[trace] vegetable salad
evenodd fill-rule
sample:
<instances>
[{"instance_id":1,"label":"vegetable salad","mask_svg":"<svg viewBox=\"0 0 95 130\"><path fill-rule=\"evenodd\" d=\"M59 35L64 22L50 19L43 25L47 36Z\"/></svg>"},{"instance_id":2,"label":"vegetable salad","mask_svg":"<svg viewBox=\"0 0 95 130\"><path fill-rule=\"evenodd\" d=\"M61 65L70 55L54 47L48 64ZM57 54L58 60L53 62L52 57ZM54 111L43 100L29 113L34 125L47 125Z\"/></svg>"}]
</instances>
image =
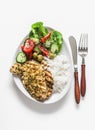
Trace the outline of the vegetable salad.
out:
<instances>
[{"instance_id":1,"label":"vegetable salad","mask_svg":"<svg viewBox=\"0 0 95 130\"><path fill-rule=\"evenodd\" d=\"M58 55L61 50L63 42L62 34L59 32L55 30L51 31L51 32L44 26L42 22L37 22L33 24L32 23L31 30L29 33L28 37L24 42L22 46L21 44L21 51L19 52L18 53L16 57L16 61L19 63L24 63L28 60L32 59L36 60L40 62L43 60L43 56L45 56L51 59L52 59Z\"/></svg>"}]
</instances>

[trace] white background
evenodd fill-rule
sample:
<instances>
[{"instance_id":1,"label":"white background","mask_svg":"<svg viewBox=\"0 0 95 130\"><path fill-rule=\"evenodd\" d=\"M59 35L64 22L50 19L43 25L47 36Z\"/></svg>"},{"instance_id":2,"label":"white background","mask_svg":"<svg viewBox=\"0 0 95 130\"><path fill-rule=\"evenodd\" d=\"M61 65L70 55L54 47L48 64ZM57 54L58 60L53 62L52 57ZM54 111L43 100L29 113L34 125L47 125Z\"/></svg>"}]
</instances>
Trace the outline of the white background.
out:
<instances>
[{"instance_id":1,"label":"white background","mask_svg":"<svg viewBox=\"0 0 95 130\"><path fill-rule=\"evenodd\" d=\"M77 130L90 130L88 129L94 130L95 128L95 70L95 14L95 7L94 0L14 0L0 0L0 130L39 130L37 129L46 130L59 130L63 129L70 130L68 129ZM43 21L45 25L55 28L63 33L63 37L69 46L68 39L69 35L74 35L78 43L80 34L84 32L88 33L89 39L89 53L86 58L86 62L87 90L86 95L84 101L82 98L79 106L75 105L74 94L74 89L73 78L72 81L71 88L67 96L63 99L57 103L50 105L40 105L35 103L31 101L27 98L18 90L13 81L9 69L12 64L14 53L20 42L23 38L29 31L32 23L38 21ZM80 56L78 60L79 62L79 76L80 74L80 69L81 59Z\"/></svg>"}]
</instances>

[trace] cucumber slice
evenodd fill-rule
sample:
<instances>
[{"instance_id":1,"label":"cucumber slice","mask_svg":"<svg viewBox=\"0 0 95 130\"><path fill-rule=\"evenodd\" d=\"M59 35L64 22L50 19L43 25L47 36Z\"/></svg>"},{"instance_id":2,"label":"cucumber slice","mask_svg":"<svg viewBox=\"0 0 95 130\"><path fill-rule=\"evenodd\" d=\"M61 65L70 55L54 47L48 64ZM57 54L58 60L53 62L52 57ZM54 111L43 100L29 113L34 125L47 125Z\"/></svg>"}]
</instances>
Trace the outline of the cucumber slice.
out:
<instances>
[{"instance_id":1,"label":"cucumber slice","mask_svg":"<svg viewBox=\"0 0 95 130\"><path fill-rule=\"evenodd\" d=\"M26 62L27 59L25 53L21 52L19 52L16 57L16 62L21 63L21 64Z\"/></svg>"},{"instance_id":2,"label":"cucumber slice","mask_svg":"<svg viewBox=\"0 0 95 130\"><path fill-rule=\"evenodd\" d=\"M59 47L57 43L55 43L51 44L51 46L50 51L54 54L58 54L60 50L59 51Z\"/></svg>"},{"instance_id":3,"label":"cucumber slice","mask_svg":"<svg viewBox=\"0 0 95 130\"><path fill-rule=\"evenodd\" d=\"M46 48L50 48L50 47L52 43L50 41L46 41L44 44L44 45Z\"/></svg>"}]
</instances>

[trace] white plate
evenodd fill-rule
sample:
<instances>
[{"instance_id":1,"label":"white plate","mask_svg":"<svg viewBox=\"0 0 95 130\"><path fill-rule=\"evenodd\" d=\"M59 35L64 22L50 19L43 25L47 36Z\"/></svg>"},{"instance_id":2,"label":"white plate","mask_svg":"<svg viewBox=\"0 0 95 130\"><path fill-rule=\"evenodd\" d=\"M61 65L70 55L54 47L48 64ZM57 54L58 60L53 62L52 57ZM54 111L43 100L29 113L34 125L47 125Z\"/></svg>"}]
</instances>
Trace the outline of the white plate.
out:
<instances>
[{"instance_id":1,"label":"white plate","mask_svg":"<svg viewBox=\"0 0 95 130\"><path fill-rule=\"evenodd\" d=\"M18 77L13 75L13 78L17 86L25 96L26 96L30 99L36 102L43 104L49 104L54 103L58 101L64 97L66 95L70 88L70 85L72 73L72 69L70 55L69 50L65 42L64 41L62 52L62 54L66 55L66 56L68 59L70 66L70 68L68 70L69 77L68 82L64 87L61 93L56 93L52 94L52 96L47 100L43 102L38 101L31 97L29 93L27 92L23 86L22 82L21 81ZM17 54L20 48L20 47L24 41L27 37L27 35L22 41L19 46L17 50L16 51L15 56L16 57ZM15 63L15 57L14 59L13 63ZM51 28L48 29L51 30Z\"/></svg>"}]
</instances>

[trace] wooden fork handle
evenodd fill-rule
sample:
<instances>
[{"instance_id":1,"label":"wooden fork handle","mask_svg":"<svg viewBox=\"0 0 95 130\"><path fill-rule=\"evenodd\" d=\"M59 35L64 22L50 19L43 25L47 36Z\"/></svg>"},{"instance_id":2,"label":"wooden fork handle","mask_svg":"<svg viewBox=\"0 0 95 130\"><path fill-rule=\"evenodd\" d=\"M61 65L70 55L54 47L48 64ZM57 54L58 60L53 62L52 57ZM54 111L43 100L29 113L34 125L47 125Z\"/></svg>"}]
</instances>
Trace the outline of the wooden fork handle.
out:
<instances>
[{"instance_id":1,"label":"wooden fork handle","mask_svg":"<svg viewBox=\"0 0 95 130\"><path fill-rule=\"evenodd\" d=\"M86 83L85 70L85 65L83 65L85 64L81 65L81 94L84 98L86 91Z\"/></svg>"},{"instance_id":2,"label":"wooden fork handle","mask_svg":"<svg viewBox=\"0 0 95 130\"><path fill-rule=\"evenodd\" d=\"M80 102L80 92L79 85L78 76L78 72L74 72L75 82L75 99L77 104L81 103Z\"/></svg>"}]
</instances>

